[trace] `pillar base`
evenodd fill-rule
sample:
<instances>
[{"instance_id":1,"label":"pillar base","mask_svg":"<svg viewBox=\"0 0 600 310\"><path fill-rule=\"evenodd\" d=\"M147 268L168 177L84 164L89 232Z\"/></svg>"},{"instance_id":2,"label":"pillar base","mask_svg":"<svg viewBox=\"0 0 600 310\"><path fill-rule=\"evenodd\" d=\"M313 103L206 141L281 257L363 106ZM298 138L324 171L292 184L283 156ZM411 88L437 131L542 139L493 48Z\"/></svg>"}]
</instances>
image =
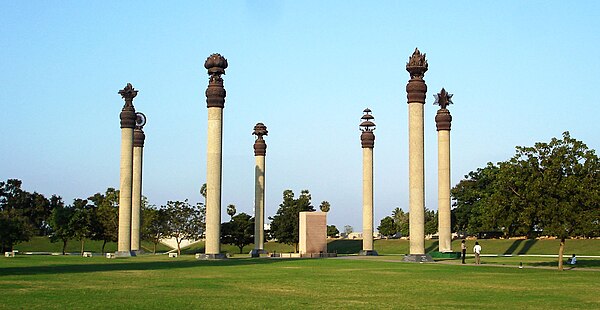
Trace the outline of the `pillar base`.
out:
<instances>
[{"instance_id":1,"label":"pillar base","mask_svg":"<svg viewBox=\"0 0 600 310\"><path fill-rule=\"evenodd\" d=\"M378 256L378 255L377 251L373 250L362 250L359 252L359 256Z\"/></svg>"},{"instance_id":2,"label":"pillar base","mask_svg":"<svg viewBox=\"0 0 600 310\"><path fill-rule=\"evenodd\" d=\"M216 254L208 254L198 253L194 256L199 260L209 260L226 259L228 258L226 254L222 253Z\"/></svg>"},{"instance_id":3,"label":"pillar base","mask_svg":"<svg viewBox=\"0 0 600 310\"><path fill-rule=\"evenodd\" d=\"M136 255L135 251L118 251L116 252L115 253L115 257L118 258L135 257Z\"/></svg>"},{"instance_id":4,"label":"pillar base","mask_svg":"<svg viewBox=\"0 0 600 310\"><path fill-rule=\"evenodd\" d=\"M268 254L268 252L266 250L262 249L254 249L249 253L253 258L256 257L260 257L260 254Z\"/></svg>"},{"instance_id":5,"label":"pillar base","mask_svg":"<svg viewBox=\"0 0 600 310\"><path fill-rule=\"evenodd\" d=\"M433 258L428 254L408 254L406 255L405 255L402 261L405 262L421 263L428 262L434 262Z\"/></svg>"}]
</instances>

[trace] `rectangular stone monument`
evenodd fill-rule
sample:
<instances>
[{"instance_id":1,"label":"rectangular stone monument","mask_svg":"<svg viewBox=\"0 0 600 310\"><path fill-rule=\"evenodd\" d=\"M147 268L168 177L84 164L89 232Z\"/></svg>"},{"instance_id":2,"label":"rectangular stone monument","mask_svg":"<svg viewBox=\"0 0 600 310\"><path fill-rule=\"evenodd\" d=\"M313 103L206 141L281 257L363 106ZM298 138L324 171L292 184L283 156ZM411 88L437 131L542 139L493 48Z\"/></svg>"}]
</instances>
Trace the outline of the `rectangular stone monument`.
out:
<instances>
[{"instance_id":1,"label":"rectangular stone monument","mask_svg":"<svg viewBox=\"0 0 600 310\"><path fill-rule=\"evenodd\" d=\"M321 253L327 253L327 229L326 212L299 212L299 250L300 254Z\"/></svg>"}]
</instances>

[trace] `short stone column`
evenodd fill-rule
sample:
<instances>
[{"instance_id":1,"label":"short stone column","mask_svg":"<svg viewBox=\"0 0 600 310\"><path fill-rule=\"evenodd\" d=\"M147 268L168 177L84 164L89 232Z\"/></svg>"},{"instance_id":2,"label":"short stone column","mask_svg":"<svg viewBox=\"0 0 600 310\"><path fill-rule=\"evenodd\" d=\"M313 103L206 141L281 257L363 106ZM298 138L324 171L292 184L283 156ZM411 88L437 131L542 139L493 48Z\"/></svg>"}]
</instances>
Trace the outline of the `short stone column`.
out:
<instances>
[{"instance_id":1,"label":"short stone column","mask_svg":"<svg viewBox=\"0 0 600 310\"><path fill-rule=\"evenodd\" d=\"M207 147L207 173L206 182L207 186L206 197L206 228L205 235L206 239L205 248L205 252L206 258L224 258L220 251L221 198L222 174L222 130L223 124L222 119L226 93L221 75L225 74L225 70L228 66L227 60L219 54L212 54L207 59L204 66L208 71L209 77L209 84L206 91L208 114Z\"/></svg>"},{"instance_id":2,"label":"short stone column","mask_svg":"<svg viewBox=\"0 0 600 310\"><path fill-rule=\"evenodd\" d=\"M265 201L265 161L267 145L263 137L269 134L267 128L263 123L257 123L254 127L253 135L257 135L253 148L254 148L255 162L255 201L254 205L255 209L254 249L250 252L252 257L259 257L261 253L266 253L264 250L264 243Z\"/></svg>"},{"instance_id":3,"label":"short stone column","mask_svg":"<svg viewBox=\"0 0 600 310\"><path fill-rule=\"evenodd\" d=\"M360 255L377 255L377 253L374 249L373 244L373 152L375 137L373 132L375 129L375 124L372 120L375 118L370 114L372 110L368 109L363 110L364 114L361 119L362 123L359 125L362 132L360 138L363 151L363 233L363 247L359 254Z\"/></svg>"},{"instance_id":4,"label":"short stone column","mask_svg":"<svg viewBox=\"0 0 600 310\"><path fill-rule=\"evenodd\" d=\"M133 149L133 178L132 201L131 224L131 251L137 253L140 251L141 208L142 186L143 149L144 146L145 136L143 128L146 122L146 116L142 113L138 112L136 115L136 126L134 130Z\"/></svg>"},{"instance_id":5,"label":"short stone column","mask_svg":"<svg viewBox=\"0 0 600 310\"><path fill-rule=\"evenodd\" d=\"M133 167L133 140L134 130L136 123L136 116L133 104L133 100L137 95L138 91L134 89L132 85L128 83L125 88L119 91L125 103L120 114L121 136L120 180L119 211L118 238L118 247L117 256L131 256L131 219L132 197Z\"/></svg>"},{"instance_id":6,"label":"short stone column","mask_svg":"<svg viewBox=\"0 0 600 310\"><path fill-rule=\"evenodd\" d=\"M435 95L436 100L435 103L441 107L437 112L435 119L438 136L438 218L439 240L439 252L452 252L451 220L450 181L450 132L452 117L447 107L451 103L452 94L447 93L443 87L441 92Z\"/></svg>"},{"instance_id":7,"label":"short stone column","mask_svg":"<svg viewBox=\"0 0 600 310\"><path fill-rule=\"evenodd\" d=\"M424 241L424 199L425 195L424 190L425 185L424 178L424 105L426 96L427 86L423 78L425 73L428 69L428 64L424 54L421 54L419 50L415 49L406 66L406 70L410 73L411 78L406 86L409 109L409 221L410 247L410 255L421 255L425 254Z\"/></svg>"}]
</instances>

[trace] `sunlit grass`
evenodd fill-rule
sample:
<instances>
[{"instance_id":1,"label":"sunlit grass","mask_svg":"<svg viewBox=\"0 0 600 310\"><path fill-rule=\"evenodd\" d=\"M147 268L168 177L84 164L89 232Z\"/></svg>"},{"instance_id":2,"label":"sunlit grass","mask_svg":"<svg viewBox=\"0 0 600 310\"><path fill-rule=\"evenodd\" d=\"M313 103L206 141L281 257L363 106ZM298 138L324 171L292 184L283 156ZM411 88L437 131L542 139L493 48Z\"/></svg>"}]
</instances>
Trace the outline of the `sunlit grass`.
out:
<instances>
[{"instance_id":1,"label":"sunlit grass","mask_svg":"<svg viewBox=\"0 0 600 310\"><path fill-rule=\"evenodd\" d=\"M218 261L197 261L190 254L177 258L148 255L125 259L87 258L68 256L20 256L0 259L0 288L3 300L2 305L20 308L138 308L267 309L284 307L293 308L331 308L336 309L359 308L377 309L404 308L478 308L495 309L506 308L591 309L600 307L600 296L588 293L590 289L600 285L600 272L571 270L562 272L553 269L517 268L448 264L442 263L416 264L385 260L396 256L387 256L365 259L344 258L330 259L257 259L243 258Z\"/></svg>"}]
</instances>

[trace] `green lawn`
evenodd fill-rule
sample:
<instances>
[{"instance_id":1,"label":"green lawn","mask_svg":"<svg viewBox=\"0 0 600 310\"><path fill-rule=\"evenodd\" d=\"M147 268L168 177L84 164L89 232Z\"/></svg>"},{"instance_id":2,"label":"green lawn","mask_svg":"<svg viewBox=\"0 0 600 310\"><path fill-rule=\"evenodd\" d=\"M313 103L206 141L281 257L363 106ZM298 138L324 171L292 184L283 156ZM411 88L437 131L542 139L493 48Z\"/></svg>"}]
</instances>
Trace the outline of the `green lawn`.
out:
<instances>
[{"instance_id":1,"label":"green lawn","mask_svg":"<svg viewBox=\"0 0 600 310\"><path fill-rule=\"evenodd\" d=\"M101 257L84 258L76 256L32 256L20 255L14 258L0 258L0 290L2 294L1 308L56 309L85 308L98 308L241 309L307 308L342 309L354 308L367 309L451 308L510 309L600 309L600 295L591 292L600 286L600 271L556 270L447 264L443 263L421 264L381 261L384 257L372 259L355 259L351 257L326 259L255 259L245 258L214 261L197 261L190 255L172 259L162 256L147 255L124 259L108 259Z\"/></svg>"},{"instance_id":2,"label":"green lawn","mask_svg":"<svg viewBox=\"0 0 600 310\"><path fill-rule=\"evenodd\" d=\"M30 241L20 243L14 246L15 249L21 252L62 252L62 247L63 245L61 241L52 243L48 237L32 237ZM102 241L89 240L85 240L84 245L85 251L89 251L97 253L100 253L102 248ZM70 240L67 244L67 248L66 252L71 253L78 253L81 249L81 243L77 240ZM105 247L105 252L113 252L117 251L117 242L108 242ZM147 252L152 252L153 248L153 243L145 241L142 241L142 249ZM167 245L158 244L157 248L157 252L165 252L171 250Z\"/></svg>"}]
</instances>

